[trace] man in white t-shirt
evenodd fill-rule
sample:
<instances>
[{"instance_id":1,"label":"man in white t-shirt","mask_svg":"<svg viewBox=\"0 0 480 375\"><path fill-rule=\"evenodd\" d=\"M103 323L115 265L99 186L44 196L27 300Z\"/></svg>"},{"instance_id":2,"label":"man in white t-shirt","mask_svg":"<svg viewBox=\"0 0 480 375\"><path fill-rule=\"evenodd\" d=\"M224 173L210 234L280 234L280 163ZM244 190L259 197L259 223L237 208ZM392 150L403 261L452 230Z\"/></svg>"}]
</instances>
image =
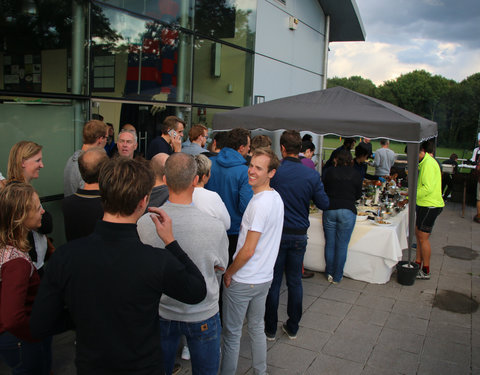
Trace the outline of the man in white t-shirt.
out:
<instances>
[{"instance_id":1,"label":"man in white t-shirt","mask_svg":"<svg viewBox=\"0 0 480 375\"><path fill-rule=\"evenodd\" d=\"M270 179L274 176L280 161L271 149L259 148L253 154L248 171L248 181L252 188L254 194L243 214L236 251L233 257L233 263L229 266L224 275L223 304L223 337L221 375L230 375L236 373L239 353L243 322L247 314L249 336L251 345L252 364L255 374L265 374L267 369L266 360L266 337L264 331L264 318L266 297L273 277L273 270L278 253L283 226L284 210L283 202L279 194L270 187Z\"/></svg>"},{"instance_id":2,"label":"man in white t-shirt","mask_svg":"<svg viewBox=\"0 0 480 375\"><path fill-rule=\"evenodd\" d=\"M376 151L375 154L373 165L375 168L375 176L382 177L390 175L390 168L394 165L396 158L395 152L389 148L389 140L385 139L380 139L381 148Z\"/></svg>"}]
</instances>

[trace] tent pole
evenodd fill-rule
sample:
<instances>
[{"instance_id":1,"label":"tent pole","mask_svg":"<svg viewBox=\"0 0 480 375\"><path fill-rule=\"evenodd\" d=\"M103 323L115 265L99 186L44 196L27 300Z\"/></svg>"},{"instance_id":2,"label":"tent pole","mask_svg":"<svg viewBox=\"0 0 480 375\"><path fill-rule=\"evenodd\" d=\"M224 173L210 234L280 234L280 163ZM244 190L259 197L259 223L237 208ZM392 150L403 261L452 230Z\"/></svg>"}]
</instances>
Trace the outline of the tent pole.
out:
<instances>
[{"instance_id":1,"label":"tent pole","mask_svg":"<svg viewBox=\"0 0 480 375\"><path fill-rule=\"evenodd\" d=\"M415 233L415 220L416 200L418 173L418 167L419 143L408 143L407 146L408 174L408 186L409 208L408 229L409 227L408 236L408 262L411 262L411 252L413 240ZM417 245L417 252L418 250L418 243Z\"/></svg>"}]
</instances>

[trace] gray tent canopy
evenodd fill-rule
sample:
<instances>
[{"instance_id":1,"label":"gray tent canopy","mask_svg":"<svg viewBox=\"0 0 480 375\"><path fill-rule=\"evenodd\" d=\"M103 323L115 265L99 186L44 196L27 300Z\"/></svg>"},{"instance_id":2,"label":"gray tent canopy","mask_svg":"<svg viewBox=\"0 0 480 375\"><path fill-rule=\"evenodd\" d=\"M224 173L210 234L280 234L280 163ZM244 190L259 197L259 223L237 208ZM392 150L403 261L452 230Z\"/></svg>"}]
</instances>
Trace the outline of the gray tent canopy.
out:
<instances>
[{"instance_id":1,"label":"gray tent canopy","mask_svg":"<svg viewBox=\"0 0 480 375\"><path fill-rule=\"evenodd\" d=\"M293 129L309 131L322 135L333 134L345 137L361 136L371 138L386 138L402 142L411 142L418 143L437 135L437 124L431 121L386 102L340 87L335 87L329 89L311 92L283 98L214 115L213 122L213 128L217 130L241 127L248 129L263 129L268 130Z\"/></svg>"},{"instance_id":2,"label":"gray tent canopy","mask_svg":"<svg viewBox=\"0 0 480 375\"><path fill-rule=\"evenodd\" d=\"M423 141L437 136L437 127L436 123L386 102L350 90L342 87L336 87L328 89L321 90L278 99L267 102L222 113L215 114L213 120L213 130L224 130L240 127L252 130L257 129L273 130L290 129L310 131L320 135L326 135L331 134L346 137L361 136L371 138L385 138L407 143L408 147L409 218L408 259L410 261L415 223L415 210L419 144Z\"/></svg>"}]
</instances>

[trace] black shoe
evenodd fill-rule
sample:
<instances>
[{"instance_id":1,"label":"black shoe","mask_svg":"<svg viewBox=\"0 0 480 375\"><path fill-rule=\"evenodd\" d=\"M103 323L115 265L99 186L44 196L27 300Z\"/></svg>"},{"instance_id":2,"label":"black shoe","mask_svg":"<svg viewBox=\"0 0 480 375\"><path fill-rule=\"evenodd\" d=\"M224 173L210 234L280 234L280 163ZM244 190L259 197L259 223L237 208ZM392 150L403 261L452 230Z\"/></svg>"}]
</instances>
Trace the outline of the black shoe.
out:
<instances>
[{"instance_id":1,"label":"black shoe","mask_svg":"<svg viewBox=\"0 0 480 375\"><path fill-rule=\"evenodd\" d=\"M275 341L276 334L274 333L272 333L265 331L265 333L267 341Z\"/></svg>"},{"instance_id":2,"label":"black shoe","mask_svg":"<svg viewBox=\"0 0 480 375\"><path fill-rule=\"evenodd\" d=\"M314 272L306 271L304 271L302 275L302 279L306 279L314 277Z\"/></svg>"},{"instance_id":3,"label":"black shoe","mask_svg":"<svg viewBox=\"0 0 480 375\"><path fill-rule=\"evenodd\" d=\"M293 340L297 338L297 334L292 333L288 328L286 323L285 322L282 326L282 329L286 334L290 340Z\"/></svg>"}]
</instances>

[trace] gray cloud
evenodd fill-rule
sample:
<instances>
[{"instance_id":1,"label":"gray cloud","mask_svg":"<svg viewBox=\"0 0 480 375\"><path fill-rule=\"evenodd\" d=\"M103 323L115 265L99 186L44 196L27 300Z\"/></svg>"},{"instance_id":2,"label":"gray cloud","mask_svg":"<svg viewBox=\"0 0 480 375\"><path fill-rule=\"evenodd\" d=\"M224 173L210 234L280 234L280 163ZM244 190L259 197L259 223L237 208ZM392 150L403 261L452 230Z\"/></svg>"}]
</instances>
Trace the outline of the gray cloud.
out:
<instances>
[{"instance_id":1,"label":"gray cloud","mask_svg":"<svg viewBox=\"0 0 480 375\"><path fill-rule=\"evenodd\" d=\"M406 43L413 39L426 39L438 41L451 42L462 44L471 48L480 48L480 0L405 0L401 1L377 0L357 0L360 11L367 33L367 40L398 44Z\"/></svg>"}]
</instances>

